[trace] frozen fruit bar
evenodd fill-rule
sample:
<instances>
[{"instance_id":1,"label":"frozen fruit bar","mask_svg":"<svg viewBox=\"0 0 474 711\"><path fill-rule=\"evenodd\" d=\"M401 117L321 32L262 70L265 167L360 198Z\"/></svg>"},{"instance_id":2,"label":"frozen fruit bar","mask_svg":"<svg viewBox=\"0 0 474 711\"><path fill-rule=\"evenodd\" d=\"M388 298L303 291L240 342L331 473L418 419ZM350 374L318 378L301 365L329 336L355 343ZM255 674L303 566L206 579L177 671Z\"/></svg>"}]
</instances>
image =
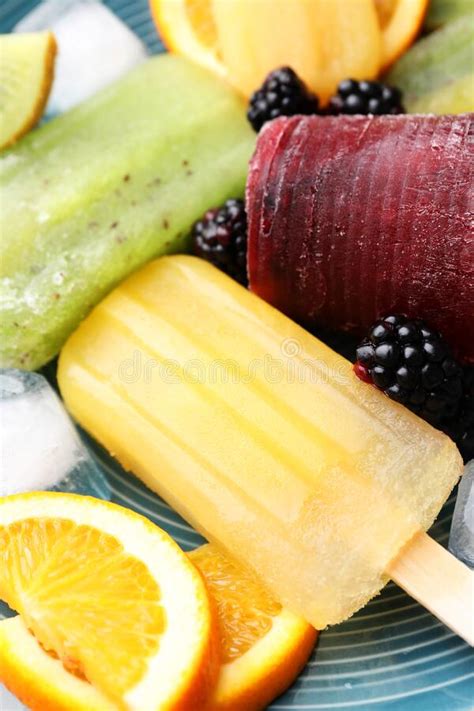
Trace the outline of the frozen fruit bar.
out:
<instances>
[{"instance_id":1,"label":"frozen fruit bar","mask_svg":"<svg viewBox=\"0 0 474 711\"><path fill-rule=\"evenodd\" d=\"M255 137L245 118L244 102L226 84L185 60L169 55L156 56L83 104L28 135L0 158L0 187L2 195L0 215L0 366L35 370L56 355L70 333L97 302L122 279L155 256L183 250L192 223L210 206L243 193L248 163Z\"/></svg>"},{"instance_id":2,"label":"frozen fruit bar","mask_svg":"<svg viewBox=\"0 0 474 711\"><path fill-rule=\"evenodd\" d=\"M295 116L270 122L260 134L250 168L247 189L249 279L251 290L299 322L363 334L374 321L389 312L424 318L431 326L441 331L452 348L467 361L474 362L474 241L472 237L472 215L474 171L474 114L454 116Z\"/></svg>"},{"instance_id":3,"label":"frozen fruit bar","mask_svg":"<svg viewBox=\"0 0 474 711\"><path fill-rule=\"evenodd\" d=\"M66 343L60 358L59 381L62 394L73 416L124 465L164 498L208 538L257 571L279 600L319 628L342 621L367 602L388 581L384 571L415 533L430 526L460 474L463 464L455 446L447 437L354 376L351 364L262 300L207 263L186 255L158 259L131 277L99 304Z\"/></svg>"}]
</instances>

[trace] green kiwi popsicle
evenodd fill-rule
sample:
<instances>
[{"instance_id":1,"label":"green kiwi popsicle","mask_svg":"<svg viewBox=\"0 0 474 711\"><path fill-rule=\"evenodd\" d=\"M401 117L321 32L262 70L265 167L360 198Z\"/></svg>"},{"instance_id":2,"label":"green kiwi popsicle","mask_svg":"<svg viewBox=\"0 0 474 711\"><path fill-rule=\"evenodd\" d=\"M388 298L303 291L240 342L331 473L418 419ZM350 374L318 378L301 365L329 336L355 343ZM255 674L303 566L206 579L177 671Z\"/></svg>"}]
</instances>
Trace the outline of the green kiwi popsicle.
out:
<instances>
[{"instance_id":1,"label":"green kiwi popsicle","mask_svg":"<svg viewBox=\"0 0 474 711\"><path fill-rule=\"evenodd\" d=\"M2 194L0 216L0 365L36 369L52 358L88 311L119 281L153 257L185 249L190 226L208 208L242 195L255 136L246 122L244 103L229 87L200 68L178 57L164 55L152 58L117 83L70 112L31 133L0 158L0 189Z\"/></svg>"}]
</instances>

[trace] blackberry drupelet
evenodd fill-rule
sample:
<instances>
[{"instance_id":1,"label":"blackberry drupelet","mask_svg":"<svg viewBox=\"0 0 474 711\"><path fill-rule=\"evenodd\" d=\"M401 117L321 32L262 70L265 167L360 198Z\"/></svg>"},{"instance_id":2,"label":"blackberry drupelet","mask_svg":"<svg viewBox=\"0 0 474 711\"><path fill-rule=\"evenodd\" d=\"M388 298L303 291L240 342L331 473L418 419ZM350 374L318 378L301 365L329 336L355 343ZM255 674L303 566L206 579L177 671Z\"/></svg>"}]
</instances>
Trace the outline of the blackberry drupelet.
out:
<instances>
[{"instance_id":1,"label":"blackberry drupelet","mask_svg":"<svg viewBox=\"0 0 474 711\"><path fill-rule=\"evenodd\" d=\"M229 199L219 208L208 210L202 218L193 225L192 232L192 241L194 254L210 262L243 285L247 285L247 222L244 203L241 199Z\"/></svg>"},{"instance_id":2,"label":"blackberry drupelet","mask_svg":"<svg viewBox=\"0 0 474 711\"><path fill-rule=\"evenodd\" d=\"M438 332L430 328L420 319L411 319L398 315L390 315L376 322L369 331L368 335L357 348L357 358L354 368L356 374L364 381L372 383L392 399L400 402L432 424L442 429L460 416L465 396L465 380L463 370L453 357L447 344Z\"/></svg>"},{"instance_id":3,"label":"blackberry drupelet","mask_svg":"<svg viewBox=\"0 0 474 711\"><path fill-rule=\"evenodd\" d=\"M343 114L399 114L405 112L402 103L402 95L400 89L374 81L359 81L352 79L345 79L338 86L337 94L331 98L328 109L329 113L334 115Z\"/></svg>"},{"instance_id":4,"label":"blackberry drupelet","mask_svg":"<svg viewBox=\"0 0 474 711\"><path fill-rule=\"evenodd\" d=\"M305 84L290 67L282 67L273 71L268 75L263 84L250 98L247 118L254 129L257 133L266 122L280 116L290 116L300 114L309 115L318 113L319 103L318 97L309 90Z\"/></svg>"}]
</instances>

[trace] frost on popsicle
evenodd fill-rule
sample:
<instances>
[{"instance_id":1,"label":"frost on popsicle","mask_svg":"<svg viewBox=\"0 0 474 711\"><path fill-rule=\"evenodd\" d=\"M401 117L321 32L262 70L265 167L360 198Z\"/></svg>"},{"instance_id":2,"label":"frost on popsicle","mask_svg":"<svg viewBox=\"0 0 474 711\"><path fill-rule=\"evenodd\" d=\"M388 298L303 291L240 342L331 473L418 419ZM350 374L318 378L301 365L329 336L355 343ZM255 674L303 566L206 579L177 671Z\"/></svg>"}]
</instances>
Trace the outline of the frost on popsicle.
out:
<instances>
[{"instance_id":1,"label":"frost on popsicle","mask_svg":"<svg viewBox=\"0 0 474 711\"><path fill-rule=\"evenodd\" d=\"M92 495L102 498L109 498L109 488L104 476L81 441L60 400L45 378L39 374L12 369L0 370L0 457L1 461L0 482L0 497L23 492L47 489Z\"/></svg>"},{"instance_id":2,"label":"frost on popsicle","mask_svg":"<svg viewBox=\"0 0 474 711\"><path fill-rule=\"evenodd\" d=\"M99 300L123 278L156 255L185 250L191 225L209 206L243 194L248 163L255 137L245 118L243 101L232 89L202 69L178 57L163 55L148 60L114 85L27 136L0 159L0 186L2 191L0 265L0 365L35 370L55 356L71 331Z\"/></svg>"},{"instance_id":3,"label":"frost on popsicle","mask_svg":"<svg viewBox=\"0 0 474 711\"><path fill-rule=\"evenodd\" d=\"M44 0L16 25L15 32L34 32L48 28L53 32L59 47L52 93L47 106L47 113L53 115L67 110L91 96L129 71L138 64L145 60L147 51L140 39L105 5L97 0Z\"/></svg>"}]
</instances>

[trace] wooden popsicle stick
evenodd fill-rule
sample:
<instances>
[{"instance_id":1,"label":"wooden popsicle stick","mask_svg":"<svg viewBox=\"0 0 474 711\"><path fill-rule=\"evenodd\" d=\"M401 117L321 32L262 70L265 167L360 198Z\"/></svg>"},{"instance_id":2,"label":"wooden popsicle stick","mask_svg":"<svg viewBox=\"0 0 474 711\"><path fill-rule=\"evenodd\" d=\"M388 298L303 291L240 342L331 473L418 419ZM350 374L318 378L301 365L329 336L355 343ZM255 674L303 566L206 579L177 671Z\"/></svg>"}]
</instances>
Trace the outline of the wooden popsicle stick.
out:
<instances>
[{"instance_id":1,"label":"wooden popsicle stick","mask_svg":"<svg viewBox=\"0 0 474 711\"><path fill-rule=\"evenodd\" d=\"M474 572L456 558L424 532L419 532L401 552L399 556L392 562L386 572L399 586L431 612L448 627L472 646L474 646Z\"/></svg>"}]
</instances>

